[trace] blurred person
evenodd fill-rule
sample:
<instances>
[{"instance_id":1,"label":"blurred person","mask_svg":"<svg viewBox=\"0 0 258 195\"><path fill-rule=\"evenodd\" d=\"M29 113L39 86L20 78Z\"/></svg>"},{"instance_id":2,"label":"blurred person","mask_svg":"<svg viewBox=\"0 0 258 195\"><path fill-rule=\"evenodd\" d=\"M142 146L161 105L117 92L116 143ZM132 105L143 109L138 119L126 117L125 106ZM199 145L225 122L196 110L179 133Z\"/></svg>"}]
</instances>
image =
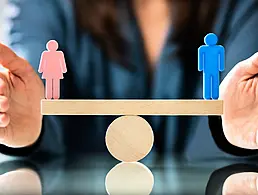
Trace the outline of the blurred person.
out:
<instances>
[{"instance_id":1,"label":"blurred person","mask_svg":"<svg viewBox=\"0 0 258 195\"><path fill-rule=\"evenodd\" d=\"M41 54L45 49L46 43L50 40L56 40L59 44L59 49L64 52L67 65L66 78L62 81L60 99L202 99L202 74L198 73L197 56L197 48L204 43L204 38L207 33L212 32L218 36L218 44L224 45L226 52L225 70L221 75L223 81L220 87L220 98L224 100L225 109L222 117L176 117L162 116L144 117L152 126L155 136L155 150L161 154L168 153L176 155L184 155L187 150L193 150L191 144L194 139L198 143L194 149L196 153L211 153L209 147L216 147L227 153L240 156L256 154L258 146L256 139L258 108L257 91L258 56L253 54L258 50L257 30L258 20L257 1L222 0L100 0L9 0L9 5L16 9L16 14L5 14L10 27L8 38L9 42L7 46L0 45L0 63L9 70L1 71L0 78L0 107L1 111L0 120L1 127L0 132L1 145L0 152L4 154L25 156L41 151L57 155L74 154L81 154L106 151L104 136L107 128L116 116L42 116L40 112L40 100L44 98L44 86L37 72ZM215 141L207 141L210 132Z\"/></svg>"}]
</instances>

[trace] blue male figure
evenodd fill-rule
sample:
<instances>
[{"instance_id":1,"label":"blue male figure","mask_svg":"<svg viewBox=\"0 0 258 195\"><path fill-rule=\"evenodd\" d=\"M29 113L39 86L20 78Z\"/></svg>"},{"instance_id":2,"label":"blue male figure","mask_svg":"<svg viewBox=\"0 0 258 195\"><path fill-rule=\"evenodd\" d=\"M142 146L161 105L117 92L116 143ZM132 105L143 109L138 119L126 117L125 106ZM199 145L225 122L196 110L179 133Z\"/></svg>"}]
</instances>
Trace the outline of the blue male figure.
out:
<instances>
[{"instance_id":1,"label":"blue male figure","mask_svg":"<svg viewBox=\"0 0 258 195\"><path fill-rule=\"evenodd\" d=\"M199 47L198 52L198 69L199 71L203 71L203 98L207 100L210 99L218 99L219 97L219 82L220 78L219 75L219 71L224 71L225 52L224 47L220 45L216 45L218 40L217 36L213 33L210 33L205 36L204 41L206 45Z\"/></svg>"}]
</instances>

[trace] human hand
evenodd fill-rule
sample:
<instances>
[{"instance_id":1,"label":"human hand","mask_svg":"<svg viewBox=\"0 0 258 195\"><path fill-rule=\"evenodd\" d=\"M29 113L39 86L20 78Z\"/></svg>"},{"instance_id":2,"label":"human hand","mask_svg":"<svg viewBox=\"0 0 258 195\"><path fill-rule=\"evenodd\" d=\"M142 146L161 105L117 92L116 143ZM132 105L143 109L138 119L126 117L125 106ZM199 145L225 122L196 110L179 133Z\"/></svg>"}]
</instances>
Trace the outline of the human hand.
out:
<instances>
[{"instance_id":1,"label":"human hand","mask_svg":"<svg viewBox=\"0 0 258 195\"><path fill-rule=\"evenodd\" d=\"M230 143L234 145L242 148L251 149L258 149L258 52L249 58L237 64L229 73L222 82L220 86L220 99L224 100L224 112L222 116L222 121L223 129L225 136Z\"/></svg>"},{"instance_id":2,"label":"human hand","mask_svg":"<svg viewBox=\"0 0 258 195\"><path fill-rule=\"evenodd\" d=\"M13 148L29 146L34 143L40 135L42 123L42 117L40 109L40 103L44 96L44 87L43 83L30 64L25 60L17 56L12 50L0 43L0 63L3 66L0 70L0 143L9 147L15 147Z\"/></svg>"},{"instance_id":3,"label":"human hand","mask_svg":"<svg viewBox=\"0 0 258 195\"><path fill-rule=\"evenodd\" d=\"M222 191L222 195L258 195L258 173L250 172L245 172L241 173L237 173L232 175L227 178L223 185Z\"/></svg>"}]
</instances>

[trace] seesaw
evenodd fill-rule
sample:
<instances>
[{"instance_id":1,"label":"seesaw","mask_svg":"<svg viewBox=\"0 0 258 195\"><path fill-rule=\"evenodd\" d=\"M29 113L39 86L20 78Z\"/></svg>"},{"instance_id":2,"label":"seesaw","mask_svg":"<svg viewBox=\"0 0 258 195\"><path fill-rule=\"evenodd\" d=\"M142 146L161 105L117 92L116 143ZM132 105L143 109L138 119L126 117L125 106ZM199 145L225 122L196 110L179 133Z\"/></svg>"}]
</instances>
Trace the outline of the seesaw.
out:
<instances>
[{"instance_id":1,"label":"seesaw","mask_svg":"<svg viewBox=\"0 0 258 195\"><path fill-rule=\"evenodd\" d=\"M116 159L126 162L135 162L144 158L152 149L154 141L154 137L152 129L148 122L138 115L159 115L163 116L184 115L223 115L223 100L126 100L121 100L41 100L41 111L42 115L116 115L121 116L112 122L108 128L106 135L106 144L109 151Z\"/></svg>"},{"instance_id":2,"label":"seesaw","mask_svg":"<svg viewBox=\"0 0 258 195\"><path fill-rule=\"evenodd\" d=\"M41 100L41 111L42 115L123 115L109 125L106 135L106 144L109 151L116 159L127 162L132 162L141 160L149 153L153 145L154 138L152 129L148 122L138 115L164 115L168 116L177 115L223 115L223 101L219 100L132 100ZM216 44L218 40L217 36L210 32L204 39L205 45L198 48L198 71L204 71L204 84L203 93L206 99L213 96L213 99L217 99L219 90L219 86L217 81L219 81L219 71L224 71L224 47ZM41 58L39 68L39 73L43 73L42 78L46 79L46 99L59 98L60 85L52 85L54 80L58 80L63 79L63 73L67 72L64 55L61 51L57 51L58 45L57 41L52 40L47 43L48 51L44 51ZM217 57L214 57L214 53L217 53ZM49 68L50 64L53 67Z\"/></svg>"}]
</instances>

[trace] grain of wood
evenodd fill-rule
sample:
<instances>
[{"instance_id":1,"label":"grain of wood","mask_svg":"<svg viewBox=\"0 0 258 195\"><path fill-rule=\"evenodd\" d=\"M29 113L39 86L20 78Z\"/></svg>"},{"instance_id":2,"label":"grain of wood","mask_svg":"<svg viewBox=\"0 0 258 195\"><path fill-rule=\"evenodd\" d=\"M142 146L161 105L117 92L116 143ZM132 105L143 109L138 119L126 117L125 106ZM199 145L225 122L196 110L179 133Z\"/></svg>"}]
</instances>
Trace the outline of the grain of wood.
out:
<instances>
[{"instance_id":1,"label":"grain of wood","mask_svg":"<svg viewBox=\"0 0 258 195\"><path fill-rule=\"evenodd\" d=\"M142 118L138 116L122 116L113 121L108 128L105 139L107 148L111 155L118 160L124 162L136 162L146 157L151 150L153 146L154 141L154 137L152 129L148 122Z\"/></svg>"},{"instance_id":2,"label":"grain of wood","mask_svg":"<svg viewBox=\"0 0 258 195\"><path fill-rule=\"evenodd\" d=\"M194 100L41 100L41 111L43 115L223 115L223 100L198 100L192 99Z\"/></svg>"}]
</instances>

